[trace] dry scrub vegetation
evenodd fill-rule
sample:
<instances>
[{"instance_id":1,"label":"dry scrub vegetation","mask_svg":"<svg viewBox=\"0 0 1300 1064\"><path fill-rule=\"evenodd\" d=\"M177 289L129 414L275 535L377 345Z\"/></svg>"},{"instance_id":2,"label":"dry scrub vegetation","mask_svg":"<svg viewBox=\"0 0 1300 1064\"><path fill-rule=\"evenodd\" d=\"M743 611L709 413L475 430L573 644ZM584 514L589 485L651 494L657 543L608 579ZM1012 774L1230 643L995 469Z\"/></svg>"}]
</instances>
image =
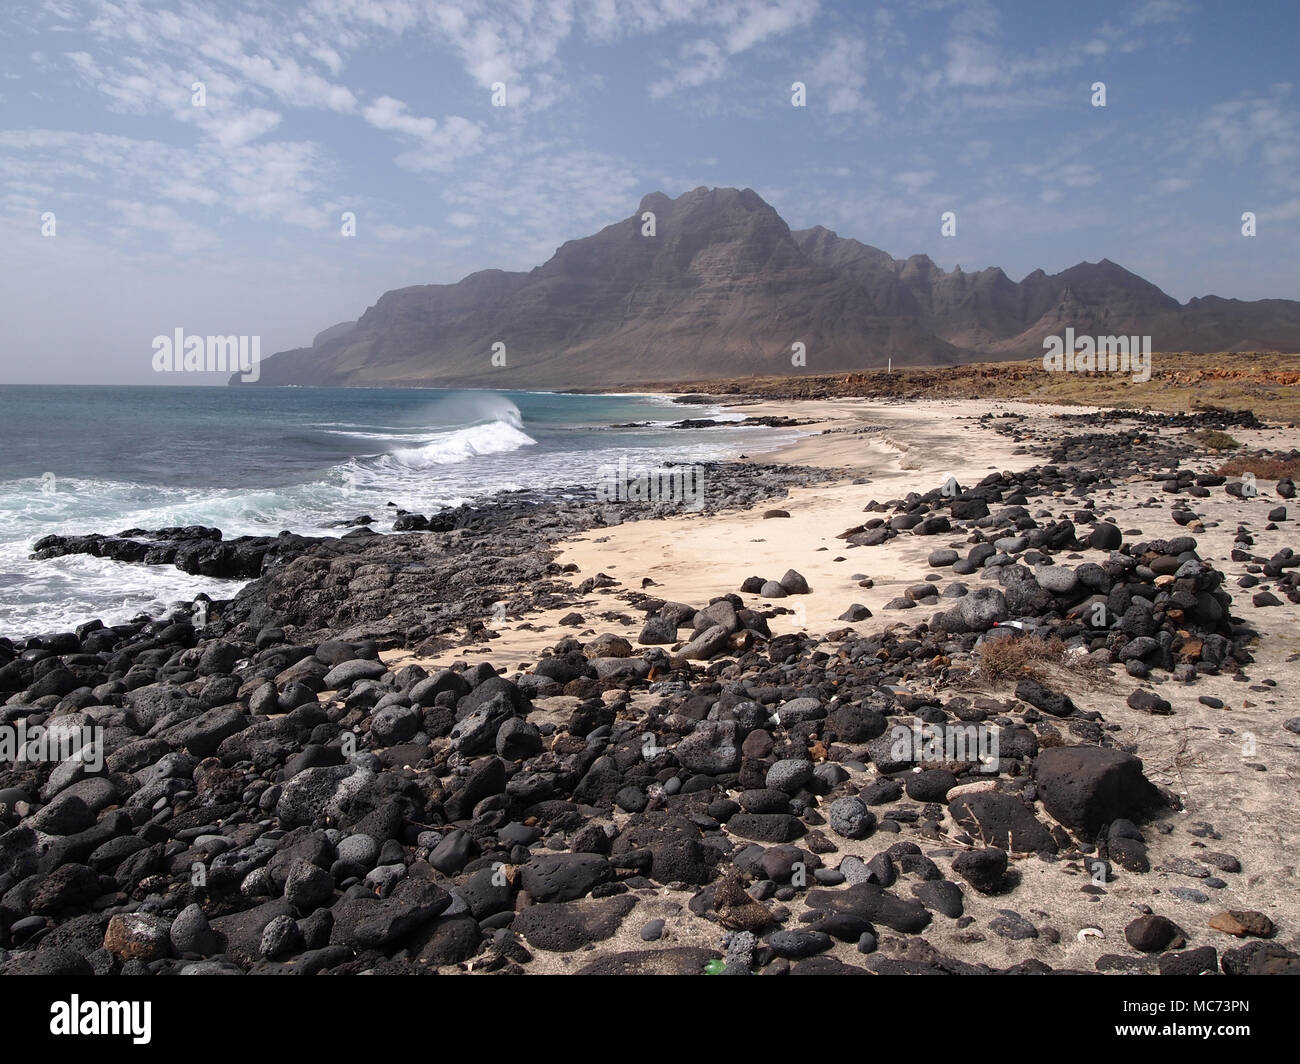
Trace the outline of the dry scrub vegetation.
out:
<instances>
[{"instance_id":1,"label":"dry scrub vegetation","mask_svg":"<svg viewBox=\"0 0 1300 1064\"><path fill-rule=\"evenodd\" d=\"M1095 663L1084 655L1070 653L1063 641L1055 637L1044 638L1037 635L986 640L976 649L977 661L973 677L995 685L1030 678L1046 683L1054 672L1063 671L1078 676L1095 675L1097 671Z\"/></svg>"},{"instance_id":2,"label":"dry scrub vegetation","mask_svg":"<svg viewBox=\"0 0 1300 1064\"><path fill-rule=\"evenodd\" d=\"M1221 352L1217 353L1153 352L1151 380L1140 383L1123 374L1048 373L1039 358L977 363L947 367L896 367L892 374L882 369L865 372L672 381L636 385L634 389L791 399L842 397L907 400L936 399L1013 399L1058 404L1143 409L1155 412L1183 413L1214 408L1254 411L1261 419L1291 423L1300 422L1300 354L1265 352Z\"/></svg>"},{"instance_id":3,"label":"dry scrub vegetation","mask_svg":"<svg viewBox=\"0 0 1300 1064\"><path fill-rule=\"evenodd\" d=\"M1240 442L1226 432L1218 430L1203 430L1192 435L1192 440L1209 450L1215 451L1232 450L1241 446Z\"/></svg>"},{"instance_id":4,"label":"dry scrub vegetation","mask_svg":"<svg viewBox=\"0 0 1300 1064\"><path fill-rule=\"evenodd\" d=\"M1239 476L1247 472L1252 473L1259 481L1274 481L1288 477L1294 479L1300 477L1300 458L1284 459L1257 452L1246 451L1238 453L1215 469L1216 474L1227 476Z\"/></svg>"}]
</instances>

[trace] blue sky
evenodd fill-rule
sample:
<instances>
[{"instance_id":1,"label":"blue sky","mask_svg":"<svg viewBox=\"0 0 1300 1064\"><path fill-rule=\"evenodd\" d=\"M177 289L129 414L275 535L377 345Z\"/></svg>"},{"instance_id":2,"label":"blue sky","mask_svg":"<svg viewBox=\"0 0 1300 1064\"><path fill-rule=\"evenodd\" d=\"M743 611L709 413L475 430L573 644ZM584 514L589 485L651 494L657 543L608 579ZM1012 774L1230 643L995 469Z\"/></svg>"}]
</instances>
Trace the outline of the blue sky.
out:
<instances>
[{"instance_id":1,"label":"blue sky","mask_svg":"<svg viewBox=\"0 0 1300 1064\"><path fill-rule=\"evenodd\" d=\"M151 338L173 332L261 335L264 353L307 343L319 329L357 316L390 287L451 281L485 267L531 269L563 243L631 214L644 193L717 185L755 188L795 228L821 224L902 257L924 251L946 268L1000 266L1014 279L1109 256L1176 296L1300 297L1300 101L1295 54L1300 4L1173 0L1086 3L917 0L862 4L804 0L508 0L147 3L134 0L18 0L0 11L0 382L153 383ZM940 213L957 212L957 236L940 236ZM1256 212L1258 236L1241 236L1242 212ZM792 82L807 85L807 107L791 106ZM341 235L342 212L356 214L356 237ZM1106 83L1106 107L1091 105L1095 81ZM41 235L44 212L54 212L55 236ZM506 106L492 106L493 84L504 83ZM206 106L193 105L193 82L203 82Z\"/></svg>"}]
</instances>

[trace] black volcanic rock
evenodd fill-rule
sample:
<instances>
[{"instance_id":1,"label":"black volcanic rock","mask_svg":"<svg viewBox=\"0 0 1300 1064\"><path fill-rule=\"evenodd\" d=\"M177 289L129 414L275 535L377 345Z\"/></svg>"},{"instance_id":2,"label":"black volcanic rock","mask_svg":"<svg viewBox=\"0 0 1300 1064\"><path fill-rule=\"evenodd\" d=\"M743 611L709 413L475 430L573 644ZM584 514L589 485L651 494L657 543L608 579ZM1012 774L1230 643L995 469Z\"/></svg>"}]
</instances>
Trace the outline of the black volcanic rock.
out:
<instances>
[{"instance_id":1,"label":"black volcanic rock","mask_svg":"<svg viewBox=\"0 0 1300 1064\"><path fill-rule=\"evenodd\" d=\"M0 724L102 726L105 773L74 759L0 764L0 973L523 973L540 953L578 953L583 971L808 974L853 970L823 951L860 951L878 974L991 971L942 954L921 935L936 924L948 942L1015 950L1062 941L1035 893L1046 882L1100 899L1103 886L1154 873L1193 881L1128 882L1131 894L1208 903L1210 890L1250 891L1256 857L1204 849L1147 848L1139 818L1178 797L1155 787L1081 684L1077 705L1039 683L985 698L965 682L1000 615L998 638L1054 637L1102 665L1140 665L1182 711L1195 695L1160 681L1226 673L1245 681L1256 633L1231 619L1234 596L1192 536L1147 540L1118 524L1119 548L1090 556L1076 534L1112 517L1098 505L1060 514L1054 498L1105 498L1106 482L1169 468L1165 482L1191 484L1178 462L1182 439L1161 443L1155 415L1126 412L1142 429L1114 428L1110 413L1061 416L1093 431L1037 441L1053 464L990 474L960 491L992 512L970 522L966 562L990 587L944 583L978 605L963 623L772 635L753 589L690 604L653 597L631 572L618 581L557 564L556 542L608 521L585 501L528 491L433 515L445 531L306 541L278 552L232 600L205 599L205 624L183 603L165 614L0 642ZM492 602L516 611L585 609L599 628L559 634L540 660L478 659ZM1187 931L1148 915L1126 928L1130 950L1097 958L1096 970L1200 972L1216 965L1214 946L1157 956L1207 932L1197 917ZM826 476L800 467L712 465L708 509L760 509ZM662 619L669 634L723 632L712 654L676 659L661 644L631 644L639 616ZM1270 937L1284 930L1248 894L1209 921L1210 933ZM1286 946L1260 942L1222 954L1223 972L1288 972L1300 962ZM923 521L952 504L937 486L863 511ZM223 546L215 528L119 533L154 549ZM1300 558L1282 546L1251 567L1291 599ZM447 669L380 656L402 646L430 656L464 648ZM1208 412L1176 416L1185 428L1254 416ZM586 598L595 589L627 588L611 611ZM906 587L907 602L935 602L931 580ZM1017 417L986 415L1000 435L1019 436ZM977 760L970 731L982 726L993 748ZM1185 828L1196 839L1223 839L1210 823ZM684 905L651 896L662 887L690 895ZM1007 973L1052 971L1032 956ZM1089 620L1099 602L1115 620L1113 629ZM639 933L656 951L626 952ZM853 841L894 835L886 849ZM1246 690L1278 693L1267 677Z\"/></svg>"},{"instance_id":2,"label":"black volcanic rock","mask_svg":"<svg viewBox=\"0 0 1300 1064\"><path fill-rule=\"evenodd\" d=\"M1056 747L1043 751L1036 762L1035 777L1044 807L1058 820L1089 838L1093 837L1104 825L1117 818L1137 819L1165 804L1160 792L1144 775L1142 761L1131 754L1102 747L1075 745Z\"/></svg>"}]
</instances>

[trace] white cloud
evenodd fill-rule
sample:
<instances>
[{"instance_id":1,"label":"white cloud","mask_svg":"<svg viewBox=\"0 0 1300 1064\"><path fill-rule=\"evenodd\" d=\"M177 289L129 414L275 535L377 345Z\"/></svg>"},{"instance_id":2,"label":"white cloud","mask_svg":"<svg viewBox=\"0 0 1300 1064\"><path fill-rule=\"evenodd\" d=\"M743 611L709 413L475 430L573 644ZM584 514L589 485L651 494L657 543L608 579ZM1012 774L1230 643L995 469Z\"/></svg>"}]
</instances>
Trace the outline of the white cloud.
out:
<instances>
[{"instance_id":1,"label":"white cloud","mask_svg":"<svg viewBox=\"0 0 1300 1064\"><path fill-rule=\"evenodd\" d=\"M630 215L644 189L635 171L617 158L562 142L520 141L509 135L494 135L483 153L494 165L477 164L465 179L443 189L443 199L454 211L477 217L481 224L488 224L497 259L495 264L504 268L530 268L545 260L565 241Z\"/></svg>"},{"instance_id":2,"label":"white cloud","mask_svg":"<svg viewBox=\"0 0 1300 1064\"><path fill-rule=\"evenodd\" d=\"M333 83L313 71L302 68L293 58L223 52L218 46L205 46L200 50L209 58L229 65L251 82L268 90L286 105L307 108L318 107L342 113L352 112L357 106L356 96L344 86Z\"/></svg>"},{"instance_id":3,"label":"white cloud","mask_svg":"<svg viewBox=\"0 0 1300 1064\"><path fill-rule=\"evenodd\" d=\"M937 174L932 170L924 171L902 171L893 175L893 181L902 186L910 193L916 193L933 182Z\"/></svg>"},{"instance_id":4,"label":"white cloud","mask_svg":"<svg viewBox=\"0 0 1300 1064\"><path fill-rule=\"evenodd\" d=\"M406 104L389 96L381 96L363 110L363 116L367 122L379 129L389 131L395 131L417 139L427 139L434 136L438 127L437 121L431 118L420 118L406 113Z\"/></svg>"},{"instance_id":5,"label":"white cloud","mask_svg":"<svg viewBox=\"0 0 1300 1064\"><path fill-rule=\"evenodd\" d=\"M807 24L816 14L819 6L816 0L801 2L797 0L778 0L770 3L757 2L731 7L721 5L722 17L731 23L725 35L726 52L731 55L739 54L772 37L784 34L797 27Z\"/></svg>"},{"instance_id":6,"label":"white cloud","mask_svg":"<svg viewBox=\"0 0 1300 1064\"><path fill-rule=\"evenodd\" d=\"M220 204L236 214L310 228L325 226L334 204L322 201L319 183L331 170L319 148L308 142L277 142L265 144L240 144L226 149L213 140L208 148L193 148L112 135L35 130L0 133L0 175L35 175L58 181L62 195L74 198L84 214L96 200L116 202L160 200L213 206ZM20 153L16 158L5 154L7 148Z\"/></svg>"},{"instance_id":7,"label":"white cloud","mask_svg":"<svg viewBox=\"0 0 1300 1064\"><path fill-rule=\"evenodd\" d=\"M679 57L679 65L670 75L651 84L649 91L651 98L659 99L685 89L695 88L717 80L724 75L726 68L726 59L721 47L712 41L702 39L690 42L682 47Z\"/></svg>"},{"instance_id":8,"label":"white cloud","mask_svg":"<svg viewBox=\"0 0 1300 1064\"><path fill-rule=\"evenodd\" d=\"M878 116L875 106L865 93L869 63L867 40L853 35L844 35L836 38L828 48L819 56L812 69L810 85L824 96L826 112L831 115L862 113L874 120Z\"/></svg>"},{"instance_id":9,"label":"white cloud","mask_svg":"<svg viewBox=\"0 0 1300 1064\"><path fill-rule=\"evenodd\" d=\"M946 81L950 86L986 88L1009 80L1010 74L1005 62L991 42L964 38L955 38L948 41L946 48L948 58L945 70Z\"/></svg>"},{"instance_id":10,"label":"white cloud","mask_svg":"<svg viewBox=\"0 0 1300 1064\"><path fill-rule=\"evenodd\" d=\"M395 162L405 169L415 172L443 171L463 158L478 152L483 136L483 131L478 124L454 115L445 119L438 128L429 135L422 138L417 147L396 156Z\"/></svg>"},{"instance_id":11,"label":"white cloud","mask_svg":"<svg viewBox=\"0 0 1300 1064\"><path fill-rule=\"evenodd\" d=\"M144 232L157 232L167 237L173 249L182 254L191 254L215 246L219 241L213 232L178 215L173 208L161 204L119 200L109 200L107 206L116 212L121 223L111 226L110 231L119 236L132 237Z\"/></svg>"},{"instance_id":12,"label":"white cloud","mask_svg":"<svg viewBox=\"0 0 1300 1064\"><path fill-rule=\"evenodd\" d=\"M1189 11L1189 4L1182 0L1143 0L1132 13L1131 20L1136 27L1177 21Z\"/></svg>"},{"instance_id":13,"label":"white cloud","mask_svg":"<svg viewBox=\"0 0 1300 1064\"><path fill-rule=\"evenodd\" d=\"M687 11L711 30L711 35L694 39L681 46L676 61L665 63L671 73L649 85L651 99L660 99L681 91L696 88L721 80L729 70L729 60L771 39L786 35L811 23L820 8L816 0L725 0L697 9L687 0L675 11L683 14ZM664 4L670 12L674 12L674 4ZM673 13L666 20L673 21Z\"/></svg>"},{"instance_id":14,"label":"white cloud","mask_svg":"<svg viewBox=\"0 0 1300 1064\"><path fill-rule=\"evenodd\" d=\"M214 118L210 124L210 131L222 148L234 148L256 139L271 131L279 125L282 117L279 113L257 108L244 113L225 118Z\"/></svg>"}]
</instances>

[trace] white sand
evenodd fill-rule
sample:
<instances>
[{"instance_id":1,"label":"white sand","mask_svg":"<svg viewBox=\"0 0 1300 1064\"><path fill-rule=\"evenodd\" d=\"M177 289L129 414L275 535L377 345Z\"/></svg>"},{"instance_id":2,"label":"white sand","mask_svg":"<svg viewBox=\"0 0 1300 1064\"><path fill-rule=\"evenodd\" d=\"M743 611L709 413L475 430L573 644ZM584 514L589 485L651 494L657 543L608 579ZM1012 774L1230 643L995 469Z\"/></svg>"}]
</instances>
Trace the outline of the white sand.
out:
<instances>
[{"instance_id":1,"label":"white sand","mask_svg":"<svg viewBox=\"0 0 1300 1064\"><path fill-rule=\"evenodd\" d=\"M1110 679L1086 685L1064 676L1061 684L1082 708L1100 710L1144 759L1149 777L1181 795L1185 810L1165 818L1176 826L1170 835L1147 829L1153 871L1143 877L1122 872L1098 902L1079 891L1088 879L1082 872L1028 858L1015 861L1023 883L1012 895L989 899L963 887L974 926L962 932L940 915L924 936L937 947L961 959L1003 966L1030 957L1087 970L1102 952L1134 955L1123 940L1123 929L1144 903L1188 930L1192 944L1232 948L1242 943L1205 927L1210 916L1224 908L1260 909L1280 926L1276 941L1295 949L1300 940L1300 903L1295 890L1300 819L1295 798L1300 771L1300 739L1280 726L1299 712L1295 681L1300 638L1295 605L1257 610L1234 581L1245 569L1228 558L1238 521L1248 520L1261 556L1300 543L1295 518L1266 533L1264 514L1279 502L1262 482L1263 497L1242 502L1214 489L1211 499L1191 500L1194 510L1220 525L1197 534L1202 556L1229 575L1237 614L1261 630L1256 664L1246 667L1253 685L1272 677L1279 686L1259 692L1226 676L1202 678L1193 685L1159 684L1157 692L1174 703L1175 715L1157 718L1130 709L1123 700L1139 684L1114 668ZM939 546L967 547L961 534L896 538L879 547L848 549L836 534L865 520L864 504L930 490L950 475L971 485L995 469L1016 470L1044 461L977 420L984 412L1053 413L1060 409L1012 402L883 403L837 400L769 403L744 407L745 413L816 417L823 428L879 425L879 434L809 436L775 454L751 453L750 458L856 469L870 481L796 490L751 512L642 521L587 532L561 544L558 562L578 565L572 584L603 571L622 583L563 609L491 625L502 634L486 650L450 651L424 665L489 659L499 668L534 662L563 636L617 631L634 642L643 617L620 599L649 576L651 595L701 606L754 575L777 580L790 567L804 574L814 591L770 603L800 610L769 621L774 633L803 629L817 634L845 626L837 617L854 601L870 608L875 616L851 626L861 633L928 619L932 610L881 611L884 603L930 573L925 556ZM649 948L636 933L653 916L670 916L667 945L721 945L719 929L671 913L690 896L665 890L646 891L644 900L602 950ZM1170 500L1149 479L1097 493L1097 506L1149 539L1188 534L1169 518ZM1169 887L1203 888L1198 880L1153 870L1170 856L1197 858L1199 844L1238 856L1245 868L1205 904L1174 899ZM989 933L987 923L1003 907L1014 908L1037 925L1057 928L1062 938L1011 942ZM869 856L908 836L879 832L861 843L835 838L842 852ZM1232 430L1250 446L1294 446L1290 432ZM538 956L540 970L571 971L592 958L589 952L568 957ZM1185 828L1196 821L1212 822L1223 839L1195 840ZM580 628L558 628L558 617L577 609L587 620ZM900 951L905 938L881 929L882 949ZM1100 927L1107 937L1079 942L1075 935L1084 926ZM1202 693L1221 697L1227 706L1215 711L1196 702ZM1033 500L1057 512L1078 507L1063 500ZM598 616L607 610L627 614L632 623L607 622ZM836 946L835 954L851 964L858 958L851 946ZM872 576L874 588L857 588L854 573ZM763 519L768 508L786 509L791 518ZM983 692L1009 699L1011 685ZM411 655L393 651L386 660L408 662ZM894 889L909 897L911 876Z\"/></svg>"}]
</instances>

